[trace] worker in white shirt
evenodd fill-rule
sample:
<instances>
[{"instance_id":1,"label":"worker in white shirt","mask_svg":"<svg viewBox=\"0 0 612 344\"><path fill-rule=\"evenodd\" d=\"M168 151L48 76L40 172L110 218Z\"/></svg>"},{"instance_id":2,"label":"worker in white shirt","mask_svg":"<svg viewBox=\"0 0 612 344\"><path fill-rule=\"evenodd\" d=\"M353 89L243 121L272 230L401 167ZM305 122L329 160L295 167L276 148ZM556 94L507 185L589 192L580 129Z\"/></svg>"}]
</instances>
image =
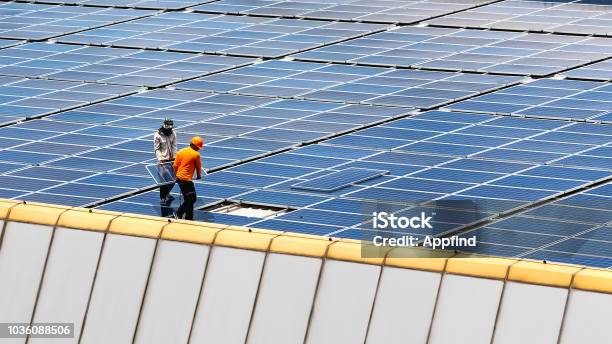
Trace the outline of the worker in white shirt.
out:
<instances>
[{"instance_id":1,"label":"worker in white shirt","mask_svg":"<svg viewBox=\"0 0 612 344\"><path fill-rule=\"evenodd\" d=\"M176 136L173 130L174 123L170 118L166 118L161 126L154 135L154 149L156 157L160 166L166 163L174 161L176 156L177 148ZM160 204L167 204L175 198L170 193L175 183L174 182L160 186ZM169 166L173 166L170 163Z\"/></svg>"}]
</instances>

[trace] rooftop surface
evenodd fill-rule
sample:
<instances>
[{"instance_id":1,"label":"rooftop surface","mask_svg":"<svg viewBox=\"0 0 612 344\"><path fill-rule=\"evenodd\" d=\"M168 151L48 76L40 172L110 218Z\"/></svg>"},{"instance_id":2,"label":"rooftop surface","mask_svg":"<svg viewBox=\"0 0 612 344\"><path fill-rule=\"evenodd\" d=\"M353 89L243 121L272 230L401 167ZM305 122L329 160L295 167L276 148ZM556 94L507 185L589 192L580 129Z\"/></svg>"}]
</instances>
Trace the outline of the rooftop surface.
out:
<instances>
[{"instance_id":1,"label":"rooftop surface","mask_svg":"<svg viewBox=\"0 0 612 344\"><path fill-rule=\"evenodd\" d=\"M345 238L370 240L376 234L391 237L425 233L403 229L372 230L372 210L411 214L420 211L437 214L431 234L441 237L477 235L479 245L462 249L487 254L612 268L612 20L612 5L593 0L571 1L454 1L356 1L352 0L262 1L231 0L209 1L75 1L0 2L0 197L162 216L168 216L181 200L160 207L156 184L145 166L155 163L151 138L165 116L173 118L181 147L195 134L206 138L202 162L208 173L196 186L198 196L196 220ZM210 210L216 205L234 202L280 210L230 213Z\"/></svg>"}]
</instances>

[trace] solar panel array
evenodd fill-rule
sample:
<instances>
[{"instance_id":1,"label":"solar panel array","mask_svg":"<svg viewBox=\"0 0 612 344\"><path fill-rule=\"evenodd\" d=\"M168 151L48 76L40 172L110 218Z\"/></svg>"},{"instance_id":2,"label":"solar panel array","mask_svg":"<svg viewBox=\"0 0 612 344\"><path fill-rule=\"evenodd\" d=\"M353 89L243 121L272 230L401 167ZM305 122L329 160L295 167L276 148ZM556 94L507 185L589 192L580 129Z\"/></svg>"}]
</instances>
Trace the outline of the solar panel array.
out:
<instances>
[{"instance_id":1,"label":"solar panel array","mask_svg":"<svg viewBox=\"0 0 612 344\"><path fill-rule=\"evenodd\" d=\"M167 12L161 14L103 28L90 30L60 38L61 42L110 45L114 46L165 49L176 51L220 53L261 57L280 57L306 49L312 48L384 29L385 26L377 24L350 23L322 21L253 17L177 12Z\"/></svg>"},{"instance_id":2,"label":"solar panel array","mask_svg":"<svg viewBox=\"0 0 612 344\"><path fill-rule=\"evenodd\" d=\"M524 31L541 31L566 34L607 35L612 35L612 15L609 8L609 2L600 0L586 0L564 1L549 0L545 1L523 0L505 0L499 2L433 20L429 23L448 26L490 28Z\"/></svg>"},{"instance_id":3,"label":"solar panel array","mask_svg":"<svg viewBox=\"0 0 612 344\"><path fill-rule=\"evenodd\" d=\"M275 0L222 0L194 7L196 11L242 14L296 17L318 19L334 19L388 23L410 23L446 14L450 12L462 10L490 2L486 0L470 0L466 1L438 0L405 1L383 0L366 1L362 0L319 0L297 1Z\"/></svg>"},{"instance_id":4,"label":"solar panel array","mask_svg":"<svg viewBox=\"0 0 612 344\"><path fill-rule=\"evenodd\" d=\"M152 51L136 49L113 48L60 44L31 43L0 50L0 75L11 75L31 77L43 77L58 80L71 80L101 82L111 84L157 87L174 83L208 73L216 72L253 62L253 59L236 57Z\"/></svg>"},{"instance_id":5,"label":"solar panel array","mask_svg":"<svg viewBox=\"0 0 612 344\"><path fill-rule=\"evenodd\" d=\"M203 165L210 173L197 183L196 220L367 240L380 233L390 237L424 233L405 229L374 231L370 211L381 208L402 215L421 210L443 214L434 219L433 235L477 236L479 243L474 252L612 267L612 193L612 112L610 6L597 0L518 1L390 0L310 0L304 1L256 0L183 1L169 0L48 0L0 3L0 197L168 216L181 200L176 187L174 201L160 206L158 192L146 166L155 162L151 139L164 117L173 118L181 147L194 135L204 136ZM269 217L255 218L204 210L227 201L251 203L292 210Z\"/></svg>"},{"instance_id":6,"label":"solar panel array","mask_svg":"<svg viewBox=\"0 0 612 344\"><path fill-rule=\"evenodd\" d=\"M9 2L2 2L0 6L0 38L41 40L112 24L153 14L152 11L89 7L64 6Z\"/></svg>"},{"instance_id":7,"label":"solar panel array","mask_svg":"<svg viewBox=\"0 0 612 344\"><path fill-rule=\"evenodd\" d=\"M456 29L406 26L333 45L297 54L295 58L316 61L331 61L372 65L384 65L465 71L474 71L523 75L534 75L543 76L605 58L612 54L612 43L607 39L575 36L498 31L488 31L468 29Z\"/></svg>"}]
</instances>

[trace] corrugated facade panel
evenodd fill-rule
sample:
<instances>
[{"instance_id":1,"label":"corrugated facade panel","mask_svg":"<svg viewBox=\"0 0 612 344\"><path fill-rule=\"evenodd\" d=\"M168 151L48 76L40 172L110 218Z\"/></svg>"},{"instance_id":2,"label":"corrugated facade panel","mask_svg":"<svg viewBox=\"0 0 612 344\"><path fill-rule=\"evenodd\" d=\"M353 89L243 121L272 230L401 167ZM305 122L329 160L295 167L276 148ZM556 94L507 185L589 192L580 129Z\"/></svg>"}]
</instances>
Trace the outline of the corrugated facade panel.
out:
<instances>
[{"instance_id":1,"label":"corrugated facade panel","mask_svg":"<svg viewBox=\"0 0 612 344\"><path fill-rule=\"evenodd\" d=\"M446 274L443 279L431 330L429 343L436 344L453 343L490 344L503 285L503 281Z\"/></svg>"},{"instance_id":2,"label":"corrugated facade panel","mask_svg":"<svg viewBox=\"0 0 612 344\"><path fill-rule=\"evenodd\" d=\"M29 323L31 318L44 268L53 229L48 226L12 222L8 222L4 230L2 245L0 249L0 276L3 280L0 284L0 322L13 323ZM25 339L2 339L2 344L25 343Z\"/></svg>"},{"instance_id":3,"label":"corrugated facade panel","mask_svg":"<svg viewBox=\"0 0 612 344\"><path fill-rule=\"evenodd\" d=\"M303 343L307 329L310 312L314 298L322 260L318 258L303 257L270 253L266 259L266 264L250 329L247 343L252 344L284 343L288 344L297 343Z\"/></svg>"},{"instance_id":4,"label":"corrugated facade panel","mask_svg":"<svg viewBox=\"0 0 612 344\"><path fill-rule=\"evenodd\" d=\"M612 315L612 295L608 294L578 290L571 290L571 294L569 300L562 330L560 344L612 343L611 327Z\"/></svg>"},{"instance_id":5,"label":"corrugated facade panel","mask_svg":"<svg viewBox=\"0 0 612 344\"><path fill-rule=\"evenodd\" d=\"M34 317L34 322L41 323L52 322L74 323L75 333L80 333L83 318L85 314L90 293L103 240L104 233L59 228L55 231L41 290ZM49 339L39 338L30 338L29 343L45 343ZM71 339L63 339L62 343L77 343L78 335Z\"/></svg>"},{"instance_id":6,"label":"corrugated facade panel","mask_svg":"<svg viewBox=\"0 0 612 344\"><path fill-rule=\"evenodd\" d=\"M147 280L153 256L156 241L152 239L112 234L108 234L104 247L88 310L81 340L85 344L124 343L131 342L134 335Z\"/></svg>"},{"instance_id":7,"label":"corrugated facade panel","mask_svg":"<svg viewBox=\"0 0 612 344\"><path fill-rule=\"evenodd\" d=\"M367 344L404 344L408 335L412 343L426 343L441 277L441 273L412 270L390 267L383 267L380 284L375 303L367 340Z\"/></svg>"},{"instance_id":8,"label":"corrugated facade panel","mask_svg":"<svg viewBox=\"0 0 612 344\"><path fill-rule=\"evenodd\" d=\"M307 338L307 343L317 344L338 343L363 343L364 341L381 268L380 266L332 260L327 260L324 266L318 293Z\"/></svg>"},{"instance_id":9,"label":"corrugated facade panel","mask_svg":"<svg viewBox=\"0 0 612 344\"><path fill-rule=\"evenodd\" d=\"M209 250L209 246L161 240L157 249L141 314L135 342L148 344L161 343L187 343L194 313L196 307Z\"/></svg>"},{"instance_id":10,"label":"corrugated facade panel","mask_svg":"<svg viewBox=\"0 0 612 344\"><path fill-rule=\"evenodd\" d=\"M265 256L265 253L254 251L221 247L214 247L212 250L201 296L197 311L191 339L191 343L244 343L246 337Z\"/></svg>"},{"instance_id":11,"label":"corrugated facade panel","mask_svg":"<svg viewBox=\"0 0 612 344\"><path fill-rule=\"evenodd\" d=\"M495 334L494 343L499 344L529 343L556 344L558 337L567 296L567 289L518 283L509 281L506 285Z\"/></svg>"},{"instance_id":12,"label":"corrugated facade panel","mask_svg":"<svg viewBox=\"0 0 612 344\"><path fill-rule=\"evenodd\" d=\"M0 275L4 281L0 285L0 322L30 322L40 282L43 272L53 230L51 227L42 225L8 222L6 227L0 252Z\"/></svg>"}]
</instances>

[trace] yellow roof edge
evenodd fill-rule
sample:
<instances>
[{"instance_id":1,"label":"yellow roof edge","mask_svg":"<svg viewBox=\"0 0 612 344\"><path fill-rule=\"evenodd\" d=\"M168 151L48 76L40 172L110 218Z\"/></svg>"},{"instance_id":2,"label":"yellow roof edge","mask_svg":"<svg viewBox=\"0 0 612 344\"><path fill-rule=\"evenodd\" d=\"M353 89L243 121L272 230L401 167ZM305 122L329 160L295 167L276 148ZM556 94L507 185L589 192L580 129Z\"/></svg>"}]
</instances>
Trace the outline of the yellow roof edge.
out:
<instances>
[{"instance_id":1,"label":"yellow roof edge","mask_svg":"<svg viewBox=\"0 0 612 344\"><path fill-rule=\"evenodd\" d=\"M358 240L346 239L338 239L329 245L326 255L326 258L330 259L378 265L383 265L386 255L393 248L387 247L377 247L371 244L367 245Z\"/></svg>"},{"instance_id":2,"label":"yellow roof edge","mask_svg":"<svg viewBox=\"0 0 612 344\"><path fill-rule=\"evenodd\" d=\"M282 232L276 231L256 229L256 230L247 227L237 226L229 226L219 231L216 235L214 239L213 245L242 249L261 251L268 251L270 247L272 239L282 234Z\"/></svg>"},{"instance_id":3,"label":"yellow roof edge","mask_svg":"<svg viewBox=\"0 0 612 344\"><path fill-rule=\"evenodd\" d=\"M511 266L508 275L508 280L517 282L565 288L569 288L576 273L585 268L584 267L552 263L547 263L536 261L522 260Z\"/></svg>"},{"instance_id":4,"label":"yellow roof edge","mask_svg":"<svg viewBox=\"0 0 612 344\"><path fill-rule=\"evenodd\" d=\"M572 284L572 288L576 289L599 292L612 294L612 270L608 270L591 268L585 268L575 274Z\"/></svg>"},{"instance_id":5,"label":"yellow roof edge","mask_svg":"<svg viewBox=\"0 0 612 344\"><path fill-rule=\"evenodd\" d=\"M117 212L95 211L93 209L81 208L72 208L61 214L56 225L59 227L84 230L99 231L107 231L112 221L123 214Z\"/></svg>"},{"instance_id":6,"label":"yellow roof edge","mask_svg":"<svg viewBox=\"0 0 612 344\"><path fill-rule=\"evenodd\" d=\"M508 258L480 257L463 257L459 255L448 259L445 271L448 273L455 274L477 277L496 279L504 280L508 276L508 272L511 266L517 263L520 260Z\"/></svg>"},{"instance_id":7,"label":"yellow roof edge","mask_svg":"<svg viewBox=\"0 0 612 344\"><path fill-rule=\"evenodd\" d=\"M60 215L73 208L71 207L56 205L52 205L34 202L22 202L11 207L7 215L7 220L12 221L20 222L43 225L52 226L56 225Z\"/></svg>"},{"instance_id":8,"label":"yellow roof edge","mask_svg":"<svg viewBox=\"0 0 612 344\"><path fill-rule=\"evenodd\" d=\"M388 252L384 262L385 265L394 267L412 269L440 272L444 271L447 263L448 259L456 255L454 251L440 250L433 250L416 247L396 247Z\"/></svg>"},{"instance_id":9,"label":"yellow roof edge","mask_svg":"<svg viewBox=\"0 0 612 344\"><path fill-rule=\"evenodd\" d=\"M286 232L272 239L270 246L270 252L322 258L325 256L329 247L335 240L331 238L297 233Z\"/></svg>"},{"instance_id":10,"label":"yellow roof edge","mask_svg":"<svg viewBox=\"0 0 612 344\"><path fill-rule=\"evenodd\" d=\"M8 200L0 199L0 219L3 220L7 219L10 212L12 208L19 204L21 204L24 202L12 200Z\"/></svg>"},{"instance_id":11,"label":"yellow roof edge","mask_svg":"<svg viewBox=\"0 0 612 344\"><path fill-rule=\"evenodd\" d=\"M161 239L179 241L197 244L202 244L209 245L213 243L218 232L220 232L225 226L209 223L201 222L203 223L187 221L170 221L167 225L162 228Z\"/></svg>"}]
</instances>

